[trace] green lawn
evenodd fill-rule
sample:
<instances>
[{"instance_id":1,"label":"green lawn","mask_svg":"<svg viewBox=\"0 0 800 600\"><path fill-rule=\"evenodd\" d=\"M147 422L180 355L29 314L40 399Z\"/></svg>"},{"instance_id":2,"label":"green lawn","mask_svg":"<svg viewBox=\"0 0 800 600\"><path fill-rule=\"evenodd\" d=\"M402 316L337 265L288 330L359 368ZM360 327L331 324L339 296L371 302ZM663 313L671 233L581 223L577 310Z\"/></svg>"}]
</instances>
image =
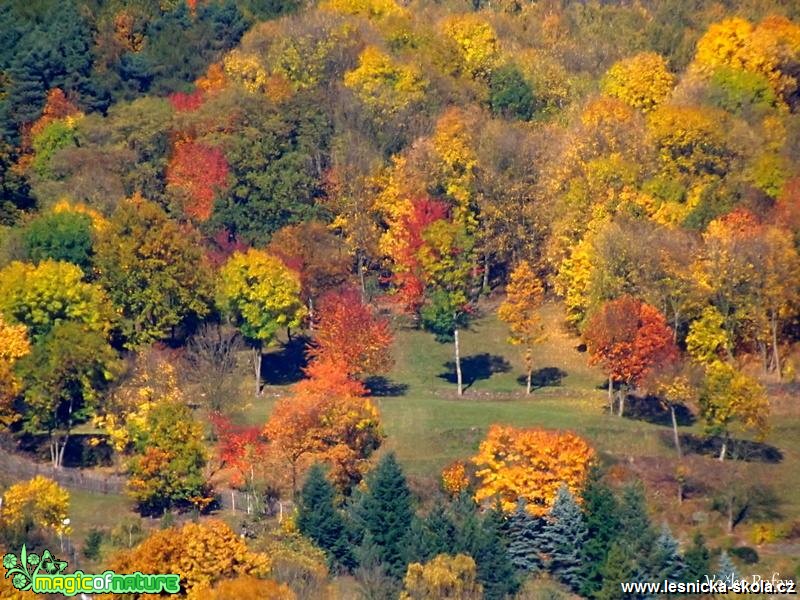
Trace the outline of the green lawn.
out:
<instances>
[{"instance_id":1,"label":"green lawn","mask_svg":"<svg viewBox=\"0 0 800 600\"><path fill-rule=\"evenodd\" d=\"M619 455L664 453L668 451L659 440L660 427L643 422L610 418L604 411L606 396L603 373L587 366L587 355L577 350L579 340L563 329L559 305L550 304L545 307L543 314L549 338L537 347L535 357L536 368L552 374L559 373L560 381L551 378L548 385L536 388L530 396L526 396L524 385L519 379L523 374L518 348L506 344L507 329L487 308L484 316L462 335L461 349L467 390L462 398L457 398L455 385L443 377L450 371L444 365L453 358L453 344L437 344L429 333L405 328L397 333L394 351L396 365L389 377L392 382L409 386L402 395L378 399L388 437L387 446L395 450L411 474L435 476L446 463L458 458L466 458L475 451L488 426L494 423L576 430L588 438L600 451Z\"/></svg>"}]
</instances>

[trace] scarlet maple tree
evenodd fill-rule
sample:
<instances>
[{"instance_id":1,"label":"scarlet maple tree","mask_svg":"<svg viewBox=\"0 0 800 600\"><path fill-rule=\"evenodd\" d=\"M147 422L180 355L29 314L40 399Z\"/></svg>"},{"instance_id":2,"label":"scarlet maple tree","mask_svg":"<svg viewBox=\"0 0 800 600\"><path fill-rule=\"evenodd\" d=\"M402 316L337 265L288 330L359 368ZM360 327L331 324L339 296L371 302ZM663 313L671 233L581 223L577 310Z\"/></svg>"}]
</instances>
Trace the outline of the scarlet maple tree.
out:
<instances>
[{"instance_id":1,"label":"scarlet maple tree","mask_svg":"<svg viewBox=\"0 0 800 600\"><path fill-rule=\"evenodd\" d=\"M229 167L224 154L220 149L192 140L176 142L166 173L167 183L177 195L182 209L186 215L199 221L205 221L211 216L214 196L217 190L226 189Z\"/></svg>"},{"instance_id":2,"label":"scarlet maple tree","mask_svg":"<svg viewBox=\"0 0 800 600\"><path fill-rule=\"evenodd\" d=\"M265 450L266 445L260 428L256 426L237 426L230 419L219 413L214 413L210 418L217 440L216 454L218 459L223 466L229 466L235 471L231 481L234 485L250 488L254 481L256 468Z\"/></svg>"},{"instance_id":3,"label":"scarlet maple tree","mask_svg":"<svg viewBox=\"0 0 800 600\"><path fill-rule=\"evenodd\" d=\"M532 514L539 516L547 514L561 485L565 484L573 494L578 495L582 488L595 455L594 451L585 440L571 432L552 431L538 428L520 429L508 426L492 425L472 461L477 467L476 476L480 482L475 497L478 502L489 501L498 501L505 512L512 512L516 508L519 497L526 499L526 509Z\"/></svg>"},{"instance_id":4,"label":"scarlet maple tree","mask_svg":"<svg viewBox=\"0 0 800 600\"><path fill-rule=\"evenodd\" d=\"M627 294L615 300L606 302L591 317L583 334L590 355L589 363L602 365L609 377L609 402L611 402L613 382L618 382L634 388L655 369L675 361L678 357L678 351L673 339L673 333L664 316L655 308ZM619 415L624 415L624 396L620 396Z\"/></svg>"},{"instance_id":5,"label":"scarlet maple tree","mask_svg":"<svg viewBox=\"0 0 800 600\"><path fill-rule=\"evenodd\" d=\"M320 301L314 341L307 352L311 362L328 362L338 366L345 375L352 378L361 378L367 375L385 372L391 367L392 361L390 349L393 339L389 321L377 316L372 308L362 302L360 293L354 289L350 288L337 292L328 292Z\"/></svg>"},{"instance_id":6,"label":"scarlet maple tree","mask_svg":"<svg viewBox=\"0 0 800 600\"><path fill-rule=\"evenodd\" d=\"M426 276L420 253L426 243L424 232L432 223L448 218L448 204L425 197L412 201L412 211L401 220L396 234L397 240L392 258L395 264L393 281L398 290L398 301L408 312L417 313L424 302Z\"/></svg>"}]
</instances>

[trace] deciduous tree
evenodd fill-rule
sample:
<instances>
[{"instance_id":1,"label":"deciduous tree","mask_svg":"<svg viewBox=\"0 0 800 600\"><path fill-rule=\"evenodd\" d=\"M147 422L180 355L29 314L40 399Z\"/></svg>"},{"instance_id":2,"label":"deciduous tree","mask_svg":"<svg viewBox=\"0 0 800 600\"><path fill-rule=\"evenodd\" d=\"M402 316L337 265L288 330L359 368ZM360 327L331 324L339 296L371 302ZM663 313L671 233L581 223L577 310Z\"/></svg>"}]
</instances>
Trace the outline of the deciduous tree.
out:
<instances>
[{"instance_id":1,"label":"deciduous tree","mask_svg":"<svg viewBox=\"0 0 800 600\"><path fill-rule=\"evenodd\" d=\"M478 453L471 459L478 467L476 475L480 482L474 498L479 501L498 500L504 512L513 512L519 498L525 498L527 510L533 515L540 516L547 514L555 499L559 487L564 482L574 494L580 491L594 457L594 451L582 438L570 432L562 432L539 429L522 429L493 425L489 429L485 440L480 444Z\"/></svg>"},{"instance_id":2,"label":"deciduous tree","mask_svg":"<svg viewBox=\"0 0 800 600\"><path fill-rule=\"evenodd\" d=\"M103 391L119 371L119 361L116 352L108 343L103 335L78 322L67 321L56 324L47 335L39 340L29 355L23 358L17 368L24 385L25 410L22 414L24 429L31 433L47 432L50 444L50 457L54 467L61 467L66 446L74 426L89 419L94 415Z\"/></svg>"},{"instance_id":3,"label":"deciduous tree","mask_svg":"<svg viewBox=\"0 0 800 600\"><path fill-rule=\"evenodd\" d=\"M317 323L314 333L314 339L308 351L311 361L329 362L339 368L348 377L357 379L386 372L393 365L390 349L393 339L389 321L375 314L372 308L362 302L360 295L355 289L350 288L339 292L328 292L320 301Z\"/></svg>"},{"instance_id":4,"label":"deciduous tree","mask_svg":"<svg viewBox=\"0 0 800 600\"><path fill-rule=\"evenodd\" d=\"M99 237L96 246L96 265L99 271L99 280L109 292L112 301L120 313L127 348L136 348L174 335L175 329L193 318L204 316L210 310L212 287L209 268L205 261L197 232L168 218L161 208L137 195L119 204L108 226Z\"/></svg>"},{"instance_id":5,"label":"deciduous tree","mask_svg":"<svg viewBox=\"0 0 800 600\"><path fill-rule=\"evenodd\" d=\"M253 347L256 390L256 396L261 394L261 359L264 345L272 343L280 327L298 327L306 312L300 298L301 287L298 275L285 266L280 259L256 249L249 249L246 253L236 252L221 269L217 301L220 308L227 313Z\"/></svg>"},{"instance_id":6,"label":"deciduous tree","mask_svg":"<svg viewBox=\"0 0 800 600\"><path fill-rule=\"evenodd\" d=\"M30 519L34 526L59 534L68 534L71 530L67 521L70 502L69 493L54 481L38 474L33 479L16 483L8 488L3 495L2 510L0 510L0 519L4 525L15 527L24 526L26 520Z\"/></svg>"},{"instance_id":7,"label":"deciduous tree","mask_svg":"<svg viewBox=\"0 0 800 600\"><path fill-rule=\"evenodd\" d=\"M85 282L83 273L78 266L67 263L46 260L36 266L28 263L14 262L0 270L0 311L9 319L26 326L33 341L36 342L48 334L54 326L65 321L73 321L82 324L90 330L104 334L109 332L114 321L113 311L104 292L99 286Z\"/></svg>"},{"instance_id":8,"label":"deciduous tree","mask_svg":"<svg viewBox=\"0 0 800 600\"><path fill-rule=\"evenodd\" d=\"M404 588L400 595L401 600L478 600L484 598L482 585L477 581L476 564L472 557L462 554L454 555L440 554L425 564L413 563L409 565L404 580Z\"/></svg>"},{"instance_id":9,"label":"deciduous tree","mask_svg":"<svg viewBox=\"0 0 800 600\"><path fill-rule=\"evenodd\" d=\"M213 519L203 522L193 523L154 532L134 549L117 554L110 562L110 567L118 572L132 573L137 571L147 573L169 572L181 574L180 590L191 598L207 597L198 593L222 581L243 576L263 577L269 572L270 560L266 555L249 551L243 540L222 521Z\"/></svg>"},{"instance_id":10,"label":"deciduous tree","mask_svg":"<svg viewBox=\"0 0 800 600\"><path fill-rule=\"evenodd\" d=\"M511 273L510 280L506 288L506 299L500 306L498 310L498 317L508 324L511 334L508 341L514 345L519 345L523 350L523 359L526 369L526 393L530 395L533 367L533 348L536 343L542 340L543 335L541 321L538 311L543 301L544 291L540 281L527 261L521 261Z\"/></svg>"},{"instance_id":11,"label":"deciduous tree","mask_svg":"<svg viewBox=\"0 0 800 600\"><path fill-rule=\"evenodd\" d=\"M611 403L612 383L616 381L628 386L637 386L653 371L671 363L677 359L677 349L673 340L673 335L663 315L656 309L630 296L626 295L606 303L589 319L584 335L590 355L590 364L601 364L609 374L609 403ZM624 415L624 395L620 401L619 415Z\"/></svg>"},{"instance_id":12,"label":"deciduous tree","mask_svg":"<svg viewBox=\"0 0 800 600\"><path fill-rule=\"evenodd\" d=\"M197 221L206 221L211 217L215 195L220 191L224 191L228 184L228 164L224 154L220 149L192 140L176 142L166 173L167 189L175 194L179 206L186 216Z\"/></svg>"}]
</instances>

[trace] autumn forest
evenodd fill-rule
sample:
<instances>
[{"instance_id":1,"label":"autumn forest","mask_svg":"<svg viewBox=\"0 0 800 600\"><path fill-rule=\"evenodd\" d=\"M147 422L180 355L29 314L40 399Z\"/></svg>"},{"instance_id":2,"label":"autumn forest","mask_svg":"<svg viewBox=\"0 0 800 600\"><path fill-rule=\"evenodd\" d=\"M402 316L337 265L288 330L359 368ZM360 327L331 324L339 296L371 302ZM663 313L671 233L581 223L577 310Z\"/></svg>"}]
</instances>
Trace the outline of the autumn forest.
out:
<instances>
[{"instance_id":1,"label":"autumn forest","mask_svg":"<svg viewBox=\"0 0 800 600\"><path fill-rule=\"evenodd\" d=\"M800 3L788 0L6 0L0 4L0 540L6 577L0 579L0 598L32 599L34 571L65 571L179 574L181 598L261 600L604 600L655 597L621 583L800 578ZM105 594L104 598L145 598L151 594Z\"/></svg>"}]
</instances>

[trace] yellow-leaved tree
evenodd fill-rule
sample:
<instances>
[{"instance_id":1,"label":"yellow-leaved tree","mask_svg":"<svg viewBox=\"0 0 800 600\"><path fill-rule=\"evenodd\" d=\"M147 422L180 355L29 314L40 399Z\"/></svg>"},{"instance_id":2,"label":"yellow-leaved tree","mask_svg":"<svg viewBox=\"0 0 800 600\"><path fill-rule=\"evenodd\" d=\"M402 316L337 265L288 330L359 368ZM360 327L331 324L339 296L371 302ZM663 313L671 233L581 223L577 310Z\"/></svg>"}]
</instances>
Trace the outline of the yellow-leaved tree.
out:
<instances>
[{"instance_id":1,"label":"yellow-leaved tree","mask_svg":"<svg viewBox=\"0 0 800 600\"><path fill-rule=\"evenodd\" d=\"M208 598L208 589L226 580L244 576L263 577L269 573L271 564L268 556L250 551L243 540L224 522L213 519L204 522L192 523L155 532L133 549L121 552L112 559L109 567L117 572L132 573L137 571L145 573L176 573L181 575L180 583L182 593L189 598Z\"/></svg>"},{"instance_id":2,"label":"yellow-leaved tree","mask_svg":"<svg viewBox=\"0 0 800 600\"><path fill-rule=\"evenodd\" d=\"M595 456L594 452L587 442L572 432L552 431L538 428L522 429L509 426L492 425L472 461L477 467L476 476L480 483L475 495L476 501L499 501L503 511L508 512L515 510L519 498L525 498L526 508L532 515L541 516L547 514L561 485L565 484L574 495L579 495Z\"/></svg>"},{"instance_id":3,"label":"yellow-leaved tree","mask_svg":"<svg viewBox=\"0 0 800 600\"><path fill-rule=\"evenodd\" d=\"M406 108L423 100L428 83L417 66L410 64L400 64L378 47L369 45L360 53L358 67L346 73L344 78L345 86L353 90L366 106L375 112L379 120L387 119Z\"/></svg>"},{"instance_id":4,"label":"yellow-leaved tree","mask_svg":"<svg viewBox=\"0 0 800 600\"><path fill-rule=\"evenodd\" d=\"M488 76L494 66L498 63L500 56L499 42L496 33L490 23L478 14L469 14L455 15L448 17L442 22L441 27L443 34L455 45L457 56L456 62L453 66L456 73L463 73L473 78L480 78Z\"/></svg>"},{"instance_id":5,"label":"yellow-leaved tree","mask_svg":"<svg viewBox=\"0 0 800 600\"><path fill-rule=\"evenodd\" d=\"M261 364L263 347L272 343L279 329L298 327L306 313L306 309L301 299L301 282L298 274L290 269L279 259L263 251L250 248L246 253L236 252L220 270L217 302L221 310L231 318L254 349L254 368L256 383L256 396L261 393Z\"/></svg>"},{"instance_id":6,"label":"yellow-leaved tree","mask_svg":"<svg viewBox=\"0 0 800 600\"><path fill-rule=\"evenodd\" d=\"M426 563L413 563L408 566L404 582L404 588L400 595L400 600L479 600L483 598L483 588L477 579L476 564L473 558L464 554L451 555L441 554Z\"/></svg>"},{"instance_id":7,"label":"yellow-leaved tree","mask_svg":"<svg viewBox=\"0 0 800 600\"><path fill-rule=\"evenodd\" d=\"M508 340L510 344L521 346L523 353L523 359L526 370L526 393L531 394L533 366L533 346L543 339L543 328L538 311L543 301L544 291L541 282L527 261L521 261L512 272L509 283L506 288L506 299L500 306L498 310L498 317L508 324L511 334Z\"/></svg>"},{"instance_id":8,"label":"yellow-leaved tree","mask_svg":"<svg viewBox=\"0 0 800 600\"><path fill-rule=\"evenodd\" d=\"M754 433L759 440L763 440L768 431L769 403L765 390L756 380L742 373L729 364L721 361L714 361L706 366L705 380L700 393L700 405L706 432L722 438L719 460L723 462L727 453L732 433L736 431Z\"/></svg>"},{"instance_id":9,"label":"yellow-leaved tree","mask_svg":"<svg viewBox=\"0 0 800 600\"><path fill-rule=\"evenodd\" d=\"M67 534L71 531L67 519L69 507L69 493L52 480L41 476L37 476L30 480L17 483L8 488L4 494L0 518L4 525L26 531L33 525L60 535Z\"/></svg>"},{"instance_id":10,"label":"yellow-leaved tree","mask_svg":"<svg viewBox=\"0 0 800 600\"><path fill-rule=\"evenodd\" d=\"M19 415L13 410L12 402L22 389L13 369L14 362L30 353L30 343L28 339L27 330L24 325L15 325L7 323L0 313L0 339L2 343L0 347L0 423L7 426L19 419Z\"/></svg>"},{"instance_id":11,"label":"yellow-leaved tree","mask_svg":"<svg viewBox=\"0 0 800 600\"><path fill-rule=\"evenodd\" d=\"M608 95L619 99L634 108L647 112L653 109L665 99L672 89L675 83L675 77L669 72L666 62L663 57L656 53L650 52L645 52L617 62L608 70L602 82L603 90Z\"/></svg>"}]
</instances>

